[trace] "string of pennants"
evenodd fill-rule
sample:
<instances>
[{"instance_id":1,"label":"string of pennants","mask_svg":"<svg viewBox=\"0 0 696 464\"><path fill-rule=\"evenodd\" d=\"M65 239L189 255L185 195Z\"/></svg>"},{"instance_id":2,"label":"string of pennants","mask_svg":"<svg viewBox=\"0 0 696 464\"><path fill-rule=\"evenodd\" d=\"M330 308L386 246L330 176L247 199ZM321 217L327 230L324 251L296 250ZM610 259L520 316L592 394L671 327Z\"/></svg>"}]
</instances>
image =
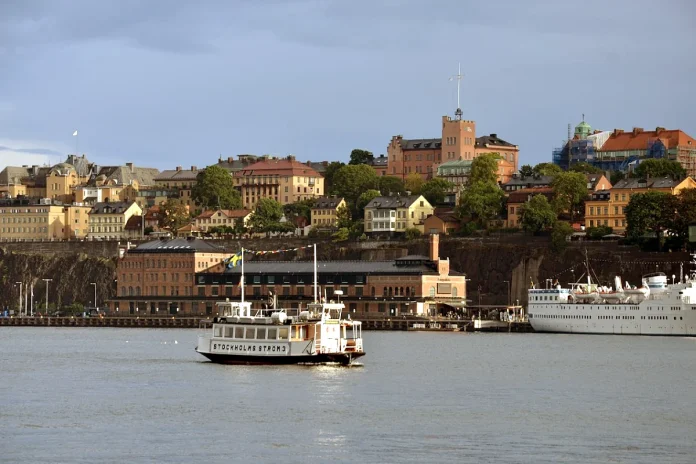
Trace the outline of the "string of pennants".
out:
<instances>
[{"instance_id":1,"label":"string of pennants","mask_svg":"<svg viewBox=\"0 0 696 464\"><path fill-rule=\"evenodd\" d=\"M290 252L294 252L299 250L308 249L313 247L313 245L309 245L307 246L297 247L285 249L269 250L251 250L244 248L243 250L245 254L249 254L253 255L260 256L268 254L274 254ZM225 265L229 268L235 267L241 264L242 253L241 251L229 257L224 260L223 263Z\"/></svg>"},{"instance_id":2,"label":"string of pennants","mask_svg":"<svg viewBox=\"0 0 696 464\"><path fill-rule=\"evenodd\" d=\"M624 264L642 265L649 264L661 265L668 264L685 264L685 261L621 261L605 259L594 258L590 258L589 261L594 262L608 262ZM569 267L564 270L557 273L550 278L554 279L561 275L571 271L578 267L584 266L584 263L578 263L574 265Z\"/></svg>"}]
</instances>

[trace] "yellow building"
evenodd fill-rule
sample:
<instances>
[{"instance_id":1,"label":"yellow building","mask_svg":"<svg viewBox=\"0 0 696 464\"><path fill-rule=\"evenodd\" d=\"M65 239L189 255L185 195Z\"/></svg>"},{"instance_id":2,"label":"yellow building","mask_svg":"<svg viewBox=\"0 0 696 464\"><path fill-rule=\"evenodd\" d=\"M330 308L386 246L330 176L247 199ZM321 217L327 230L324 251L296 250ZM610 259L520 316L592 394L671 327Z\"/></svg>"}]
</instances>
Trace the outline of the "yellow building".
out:
<instances>
[{"instance_id":1,"label":"yellow building","mask_svg":"<svg viewBox=\"0 0 696 464\"><path fill-rule=\"evenodd\" d=\"M311 208L311 226L319 228L333 228L337 226L337 212L339 208L347 206L344 198L331 196L332 197L320 197L317 201L314 207Z\"/></svg>"},{"instance_id":2,"label":"yellow building","mask_svg":"<svg viewBox=\"0 0 696 464\"><path fill-rule=\"evenodd\" d=\"M60 201L66 203L72 203L74 200L74 190L81 181L73 165L65 163L59 163L51 168L46 177L46 197L50 198L55 201Z\"/></svg>"},{"instance_id":3,"label":"yellow building","mask_svg":"<svg viewBox=\"0 0 696 464\"><path fill-rule=\"evenodd\" d=\"M123 196L124 187L121 185L86 186L82 185L74 188L75 202L93 205L93 204L105 202L113 202L124 201ZM131 186L127 186L127 188L132 188Z\"/></svg>"},{"instance_id":4,"label":"yellow building","mask_svg":"<svg viewBox=\"0 0 696 464\"><path fill-rule=\"evenodd\" d=\"M696 182L690 176L685 179L676 181L668 178L640 179L625 179L618 182L609 190L601 190L592 193L585 204L585 227L607 226L612 228L615 233L624 233L627 225L626 221L625 210L630 200L631 196L637 193L645 193L649 191L658 191L678 195L683 189L696 188Z\"/></svg>"},{"instance_id":5,"label":"yellow building","mask_svg":"<svg viewBox=\"0 0 696 464\"><path fill-rule=\"evenodd\" d=\"M244 209L232 210L217 209L219 210L206 210L194 219L194 226L198 228L201 232L208 232L209 229L215 227L227 227L234 228L240 219L245 227L253 213L249 210Z\"/></svg>"},{"instance_id":6,"label":"yellow building","mask_svg":"<svg viewBox=\"0 0 696 464\"><path fill-rule=\"evenodd\" d=\"M264 198L271 198L284 205L304 200L320 198L324 192L324 178L315 170L309 166L296 161L293 155L283 159L265 157L262 161L257 162L246 167L234 174L234 184L241 192L243 207L247 209L254 209L259 199Z\"/></svg>"},{"instance_id":7,"label":"yellow building","mask_svg":"<svg viewBox=\"0 0 696 464\"><path fill-rule=\"evenodd\" d=\"M16 202L0 205L0 240L22 241L31 240L61 240L75 238L81 238L86 235L87 227L86 221L90 208L82 206L67 206L48 204L20 204Z\"/></svg>"},{"instance_id":8,"label":"yellow building","mask_svg":"<svg viewBox=\"0 0 696 464\"><path fill-rule=\"evenodd\" d=\"M106 202L95 204L89 212L89 238L101 240L115 240L128 238L125 227L131 217L135 215L142 215L142 209L134 202Z\"/></svg>"},{"instance_id":9,"label":"yellow building","mask_svg":"<svg viewBox=\"0 0 696 464\"><path fill-rule=\"evenodd\" d=\"M417 228L422 232L425 219L434 212L433 206L421 195L411 195L409 196L400 196L378 197L370 201L365 207L364 220L364 231L371 234L378 233L402 233L409 228Z\"/></svg>"},{"instance_id":10,"label":"yellow building","mask_svg":"<svg viewBox=\"0 0 696 464\"><path fill-rule=\"evenodd\" d=\"M184 170L181 166L177 166L175 170L167 170L163 171L154 178L157 187L161 189L174 190L178 191L180 200L191 209L195 208L197 205L192 199L191 194L193 186L196 184L199 171L196 166L191 166L190 170Z\"/></svg>"}]
</instances>

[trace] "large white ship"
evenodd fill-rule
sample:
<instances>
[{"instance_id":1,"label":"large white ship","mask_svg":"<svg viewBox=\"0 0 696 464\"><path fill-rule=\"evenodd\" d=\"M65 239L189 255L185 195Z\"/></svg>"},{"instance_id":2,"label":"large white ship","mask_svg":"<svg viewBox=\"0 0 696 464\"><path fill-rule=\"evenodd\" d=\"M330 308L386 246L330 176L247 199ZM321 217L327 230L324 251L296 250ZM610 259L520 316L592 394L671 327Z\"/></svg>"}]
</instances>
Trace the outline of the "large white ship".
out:
<instances>
[{"instance_id":1,"label":"large white ship","mask_svg":"<svg viewBox=\"0 0 696 464\"><path fill-rule=\"evenodd\" d=\"M613 287L602 286L592 282L588 265L586 283L571 283L569 288L547 282L547 288L537 289L533 283L528 292L528 319L535 331L543 332L601 334L649 335L696 336L696 271L686 278L680 277L675 283L673 275L671 285L665 273L655 273L643 276L641 287L633 286L616 276ZM692 258L691 265L696 265L696 253Z\"/></svg>"}]
</instances>

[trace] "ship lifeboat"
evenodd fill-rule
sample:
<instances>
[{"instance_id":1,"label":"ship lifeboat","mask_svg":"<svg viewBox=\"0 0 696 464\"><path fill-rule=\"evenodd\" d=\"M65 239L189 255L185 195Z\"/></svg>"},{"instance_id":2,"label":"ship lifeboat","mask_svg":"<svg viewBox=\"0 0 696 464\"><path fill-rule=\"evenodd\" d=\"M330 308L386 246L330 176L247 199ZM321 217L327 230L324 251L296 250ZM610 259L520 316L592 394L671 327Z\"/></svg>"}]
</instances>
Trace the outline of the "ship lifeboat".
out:
<instances>
[{"instance_id":1,"label":"ship lifeboat","mask_svg":"<svg viewBox=\"0 0 696 464\"><path fill-rule=\"evenodd\" d=\"M575 288L571 293L575 301L580 302L590 302L597 301L600 297L599 293L594 285L582 285Z\"/></svg>"},{"instance_id":2,"label":"ship lifeboat","mask_svg":"<svg viewBox=\"0 0 696 464\"><path fill-rule=\"evenodd\" d=\"M632 287L627 281L623 292L628 298L630 302L635 303L639 303L649 297L651 290L644 279L642 287Z\"/></svg>"}]
</instances>

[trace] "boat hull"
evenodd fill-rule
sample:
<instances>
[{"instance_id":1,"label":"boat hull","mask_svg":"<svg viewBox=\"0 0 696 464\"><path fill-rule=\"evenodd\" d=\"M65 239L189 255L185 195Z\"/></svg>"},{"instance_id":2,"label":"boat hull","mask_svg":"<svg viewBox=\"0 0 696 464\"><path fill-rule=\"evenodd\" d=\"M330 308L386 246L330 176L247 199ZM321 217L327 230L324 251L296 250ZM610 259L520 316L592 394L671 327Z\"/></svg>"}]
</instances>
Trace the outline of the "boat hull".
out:
<instances>
[{"instance_id":1,"label":"boat hull","mask_svg":"<svg viewBox=\"0 0 696 464\"><path fill-rule=\"evenodd\" d=\"M312 355L282 356L261 356L234 354L212 353L197 351L200 354L204 356L214 363L237 365L280 365L303 364L334 364L349 365L355 360L365 355L365 352L335 353L321 353Z\"/></svg>"}]
</instances>

